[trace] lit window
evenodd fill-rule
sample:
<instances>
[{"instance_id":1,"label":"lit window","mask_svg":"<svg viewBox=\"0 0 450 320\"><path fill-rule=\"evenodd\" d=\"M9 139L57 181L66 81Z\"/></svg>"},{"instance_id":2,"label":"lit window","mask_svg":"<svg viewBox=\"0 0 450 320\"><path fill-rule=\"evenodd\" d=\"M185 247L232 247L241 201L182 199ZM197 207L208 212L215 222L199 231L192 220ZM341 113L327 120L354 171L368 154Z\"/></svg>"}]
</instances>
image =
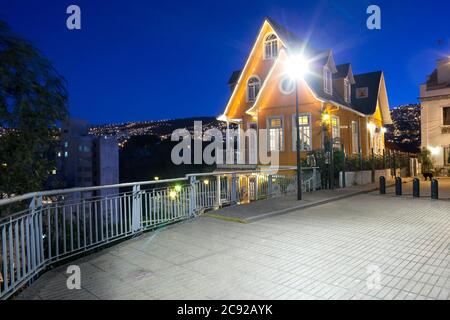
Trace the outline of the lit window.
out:
<instances>
[{"instance_id":1,"label":"lit window","mask_svg":"<svg viewBox=\"0 0 450 320\"><path fill-rule=\"evenodd\" d=\"M328 67L326 65L323 70L324 86L324 92L330 94L332 94L332 74Z\"/></svg>"},{"instance_id":2,"label":"lit window","mask_svg":"<svg viewBox=\"0 0 450 320\"><path fill-rule=\"evenodd\" d=\"M345 78L344 81L344 100L349 103L351 102L351 86L349 81L348 78Z\"/></svg>"},{"instance_id":3,"label":"lit window","mask_svg":"<svg viewBox=\"0 0 450 320\"><path fill-rule=\"evenodd\" d=\"M443 125L450 125L450 107L444 107L443 110Z\"/></svg>"},{"instance_id":4,"label":"lit window","mask_svg":"<svg viewBox=\"0 0 450 320\"><path fill-rule=\"evenodd\" d=\"M300 139L300 151L308 151L312 150L311 119L309 113L304 115L299 115L298 121L299 119ZM293 117L293 137L292 142L293 140L292 150L296 152L297 136L296 126L295 119L295 114Z\"/></svg>"},{"instance_id":5,"label":"lit window","mask_svg":"<svg viewBox=\"0 0 450 320\"><path fill-rule=\"evenodd\" d=\"M280 83L280 91L284 94L290 94L294 91L295 87L295 81L289 77L284 77Z\"/></svg>"},{"instance_id":6,"label":"lit window","mask_svg":"<svg viewBox=\"0 0 450 320\"><path fill-rule=\"evenodd\" d=\"M268 118L268 151L282 151L283 147L283 122L281 117L276 117L272 118Z\"/></svg>"},{"instance_id":7,"label":"lit window","mask_svg":"<svg viewBox=\"0 0 450 320\"><path fill-rule=\"evenodd\" d=\"M351 122L352 138L352 153L356 154L359 153L359 132L356 120Z\"/></svg>"},{"instance_id":8,"label":"lit window","mask_svg":"<svg viewBox=\"0 0 450 320\"><path fill-rule=\"evenodd\" d=\"M340 147L340 122L338 117L336 116L332 116L331 122L332 124L332 131L333 147L338 148Z\"/></svg>"},{"instance_id":9,"label":"lit window","mask_svg":"<svg viewBox=\"0 0 450 320\"><path fill-rule=\"evenodd\" d=\"M247 87L247 98L248 102L253 102L255 101L260 89L260 81L258 77L252 77L248 80Z\"/></svg>"},{"instance_id":10,"label":"lit window","mask_svg":"<svg viewBox=\"0 0 450 320\"><path fill-rule=\"evenodd\" d=\"M264 45L264 58L267 59L272 59L277 57L278 53L278 40L276 35L274 34L270 34L270 35L266 37Z\"/></svg>"}]
</instances>

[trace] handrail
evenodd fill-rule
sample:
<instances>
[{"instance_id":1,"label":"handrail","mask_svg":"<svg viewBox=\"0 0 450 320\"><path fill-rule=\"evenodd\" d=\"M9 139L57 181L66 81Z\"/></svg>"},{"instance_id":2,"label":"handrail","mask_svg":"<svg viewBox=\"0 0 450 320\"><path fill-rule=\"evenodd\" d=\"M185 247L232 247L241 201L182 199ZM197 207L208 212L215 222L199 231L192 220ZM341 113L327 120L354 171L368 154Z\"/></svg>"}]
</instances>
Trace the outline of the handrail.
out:
<instances>
[{"instance_id":1,"label":"handrail","mask_svg":"<svg viewBox=\"0 0 450 320\"><path fill-rule=\"evenodd\" d=\"M136 185L149 185L185 181L192 177L201 176L240 174L263 173L285 170L296 170L296 167L269 168L264 168L257 170L222 171L218 172L198 173L187 174L183 177L170 179L158 180L151 180L107 185L87 187L80 187L61 189L42 191L32 192L21 195L10 197L11 198L0 199L0 206L37 197L57 195L78 192L83 192L115 188L132 187ZM318 169L318 167L306 167L301 170L312 169Z\"/></svg>"}]
</instances>

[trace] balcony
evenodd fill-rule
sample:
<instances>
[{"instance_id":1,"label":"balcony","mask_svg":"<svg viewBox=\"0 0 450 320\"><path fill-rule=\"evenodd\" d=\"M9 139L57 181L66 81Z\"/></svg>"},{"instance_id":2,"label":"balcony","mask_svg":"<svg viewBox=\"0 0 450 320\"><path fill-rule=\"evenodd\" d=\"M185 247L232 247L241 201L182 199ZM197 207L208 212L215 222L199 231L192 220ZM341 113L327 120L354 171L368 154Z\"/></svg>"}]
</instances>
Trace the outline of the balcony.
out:
<instances>
[{"instance_id":1,"label":"balcony","mask_svg":"<svg viewBox=\"0 0 450 320\"><path fill-rule=\"evenodd\" d=\"M256 200L270 198L296 192L295 167L288 170L274 171L254 170L233 172L229 171L188 175L182 178L111 185L38 192L0 200L0 213L15 212L0 221L0 259L1 263L0 298L6 299L27 283L34 280L43 272L55 264L124 239L177 222L194 218L206 211ZM302 182L304 192L314 191L319 180L316 168L311 168Z\"/></svg>"}]
</instances>

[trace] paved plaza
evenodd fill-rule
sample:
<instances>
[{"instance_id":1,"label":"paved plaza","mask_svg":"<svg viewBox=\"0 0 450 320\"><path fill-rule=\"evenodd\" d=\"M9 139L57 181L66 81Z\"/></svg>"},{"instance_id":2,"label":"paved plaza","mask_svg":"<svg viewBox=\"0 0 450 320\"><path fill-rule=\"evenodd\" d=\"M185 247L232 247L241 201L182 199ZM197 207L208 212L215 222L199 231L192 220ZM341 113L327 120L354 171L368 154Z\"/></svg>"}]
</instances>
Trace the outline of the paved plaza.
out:
<instances>
[{"instance_id":1,"label":"paved plaza","mask_svg":"<svg viewBox=\"0 0 450 320\"><path fill-rule=\"evenodd\" d=\"M425 199L397 198L389 195L381 196L373 192L275 216L245 224L204 217L173 225L118 244L70 263L81 266L81 290L68 290L66 286L66 265L49 271L18 296L22 299L450 299L450 202Z\"/></svg>"}]
</instances>

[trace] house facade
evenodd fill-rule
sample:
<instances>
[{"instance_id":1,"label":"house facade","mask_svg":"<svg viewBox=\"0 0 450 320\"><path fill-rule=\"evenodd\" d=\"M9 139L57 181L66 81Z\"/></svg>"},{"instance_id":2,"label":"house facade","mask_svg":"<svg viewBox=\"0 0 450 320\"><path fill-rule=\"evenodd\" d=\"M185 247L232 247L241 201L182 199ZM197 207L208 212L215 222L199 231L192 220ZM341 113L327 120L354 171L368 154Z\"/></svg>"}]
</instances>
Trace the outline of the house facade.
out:
<instances>
[{"instance_id":1,"label":"house facade","mask_svg":"<svg viewBox=\"0 0 450 320\"><path fill-rule=\"evenodd\" d=\"M250 128L257 129L266 129L267 152L279 151L279 166L292 166L296 164L296 102L295 85L297 85L299 104L300 147L303 157L310 151L323 149L326 141L332 141L334 148L343 148L347 154L356 154L369 155L372 151L376 154L382 154L384 149L384 126L391 123L384 76L382 71L354 75L351 64L336 64L331 50L319 52L307 47L293 34L270 18L266 17L243 69L233 72L228 84L232 92L224 111L218 119L234 124L244 131ZM309 71L303 78L296 81L289 77L289 59L300 52L308 59ZM247 141L242 143L239 152L248 153L249 148Z\"/></svg>"},{"instance_id":2,"label":"house facade","mask_svg":"<svg viewBox=\"0 0 450 320\"><path fill-rule=\"evenodd\" d=\"M435 167L450 167L450 57L437 61L437 66L428 78L425 84L420 85L421 117L421 141L422 147L430 150Z\"/></svg>"}]
</instances>

